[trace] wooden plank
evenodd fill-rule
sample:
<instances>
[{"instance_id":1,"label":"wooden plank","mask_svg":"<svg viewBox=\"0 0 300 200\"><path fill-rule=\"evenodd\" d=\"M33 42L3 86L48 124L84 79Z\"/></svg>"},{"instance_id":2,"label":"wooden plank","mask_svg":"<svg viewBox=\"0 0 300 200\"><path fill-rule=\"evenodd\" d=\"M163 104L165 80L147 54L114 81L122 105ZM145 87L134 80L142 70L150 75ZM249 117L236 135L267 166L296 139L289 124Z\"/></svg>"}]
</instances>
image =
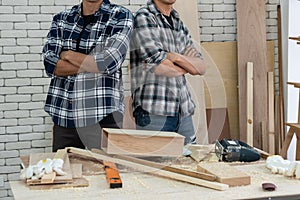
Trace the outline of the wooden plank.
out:
<instances>
[{"instance_id":1,"label":"wooden plank","mask_svg":"<svg viewBox=\"0 0 300 200\"><path fill-rule=\"evenodd\" d=\"M41 179L41 184L52 184L53 183L56 176L56 172L52 172L48 174L44 174Z\"/></svg>"},{"instance_id":2,"label":"wooden plank","mask_svg":"<svg viewBox=\"0 0 300 200\"><path fill-rule=\"evenodd\" d=\"M80 163L73 163L75 164L71 164L72 175L73 179L80 178L82 178L82 164Z\"/></svg>"},{"instance_id":3,"label":"wooden plank","mask_svg":"<svg viewBox=\"0 0 300 200\"><path fill-rule=\"evenodd\" d=\"M275 153L275 112L274 89L274 73L272 72L268 72L268 116L269 114L268 118L269 126L268 124L269 136L269 153L274 155Z\"/></svg>"},{"instance_id":4,"label":"wooden plank","mask_svg":"<svg viewBox=\"0 0 300 200\"><path fill-rule=\"evenodd\" d=\"M248 145L253 146L253 63L251 62L247 62L247 144L250 144Z\"/></svg>"},{"instance_id":5,"label":"wooden plank","mask_svg":"<svg viewBox=\"0 0 300 200\"><path fill-rule=\"evenodd\" d=\"M282 148L280 152L280 156L281 156L286 159L287 157L287 152L293 137L294 133L294 131L292 127L290 127L289 130L286 135L285 139L283 143Z\"/></svg>"},{"instance_id":6,"label":"wooden plank","mask_svg":"<svg viewBox=\"0 0 300 200\"><path fill-rule=\"evenodd\" d=\"M132 155L155 156L167 156L174 157L182 155L182 152L184 144L184 137L174 132L153 131L141 130L118 129L114 129L102 128L102 149L106 152L110 154L123 154Z\"/></svg>"},{"instance_id":7,"label":"wooden plank","mask_svg":"<svg viewBox=\"0 0 300 200\"><path fill-rule=\"evenodd\" d=\"M261 138L262 146L262 150L267 151L268 151L269 147L268 148L269 141L269 137L267 129L267 122L263 121L261 123Z\"/></svg>"},{"instance_id":8,"label":"wooden plank","mask_svg":"<svg viewBox=\"0 0 300 200\"><path fill-rule=\"evenodd\" d=\"M197 167L198 171L212 174L216 176L218 182L227 184L230 186L235 186L248 185L252 182L250 176L232 166L231 166L226 163L220 162L216 162L218 163L199 163Z\"/></svg>"},{"instance_id":9,"label":"wooden plank","mask_svg":"<svg viewBox=\"0 0 300 200\"><path fill-rule=\"evenodd\" d=\"M281 129L280 116L281 118L280 109L280 97L281 96L277 95L275 97L275 111L274 116L275 114L275 121L274 119L275 125L275 154L279 154L281 147L281 142L282 144L281 137Z\"/></svg>"},{"instance_id":10,"label":"wooden plank","mask_svg":"<svg viewBox=\"0 0 300 200\"><path fill-rule=\"evenodd\" d=\"M208 57L205 59L209 59L207 62L208 67L207 72L205 75L205 81L210 80L210 85L205 86L205 101L208 108L206 109L227 107L228 109L229 124L231 137L238 139L239 137L239 116L238 112L239 108L238 97L238 80L237 57L237 42L204 42L201 44ZM273 71L274 69L275 41L267 41L267 47L268 71ZM222 94L223 87L220 87L218 77L214 72L210 72L211 68L214 68L214 64L216 66L222 78L225 90L225 98ZM211 101L212 95L214 99L214 102Z\"/></svg>"},{"instance_id":11,"label":"wooden plank","mask_svg":"<svg viewBox=\"0 0 300 200\"><path fill-rule=\"evenodd\" d=\"M65 156L63 168L62 170L67 173L65 174L67 175L60 176L56 176L53 183L63 183L72 182L72 173L70 165L69 157L67 156ZM34 153L36 154L31 154L29 160L29 165L35 165L41 160L47 159L48 158L53 159L55 155L55 153ZM35 180L27 179L26 183L30 185L32 185L41 184L41 180Z\"/></svg>"},{"instance_id":12,"label":"wooden plank","mask_svg":"<svg viewBox=\"0 0 300 200\"><path fill-rule=\"evenodd\" d=\"M266 159L267 158L271 155L269 153L255 147L253 147L254 149L260 153L261 157L262 158Z\"/></svg>"},{"instance_id":13,"label":"wooden plank","mask_svg":"<svg viewBox=\"0 0 300 200\"><path fill-rule=\"evenodd\" d=\"M55 189L73 188L82 187L88 187L89 185L89 181L85 178L74 178L72 182L66 183L55 184L47 185L31 185L29 186L30 190L43 190L43 191ZM46 198L49 199L51 199L51 197Z\"/></svg>"},{"instance_id":14,"label":"wooden plank","mask_svg":"<svg viewBox=\"0 0 300 200\"><path fill-rule=\"evenodd\" d=\"M211 153L214 152L215 152L215 144L212 144L208 145L188 145L187 147L191 152L190 157L196 161L199 162L206 160L206 159L211 157ZM215 153L214 154L215 156Z\"/></svg>"},{"instance_id":15,"label":"wooden plank","mask_svg":"<svg viewBox=\"0 0 300 200\"><path fill-rule=\"evenodd\" d=\"M236 3L237 16L238 62L238 66L239 98L240 138L242 141L246 141L246 131L247 127L246 120L246 82L245 84L246 76L246 71L245 66L248 61L253 62L254 66L254 121L253 126L254 140L253 142L254 146L261 147L262 143L261 138L262 134L260 125L262 121L267 121L267 63L266 30L266 17L265 0L237 0Z\"/></svg>"},{"instance_id":16,"label":"wooden plank","mask_svg":"<svg viewBox=\"0 0 300 200\"><path fill-rule=\"evenodd\" d=\"M123 128L126 129L136 129L136 127L135 120L133 116L132 105L132 100L131 96L125 96L124 101L125 107L123 123ZM130 68L129 66L128 68ZM129 79L130 81L130 78Z\"/></svg>"},{"instance_id":17,"label":"wooden plank","mask_svg":"<svg viewBox=\"0 0 300 200\"><path fill-rule=\"evenodd\" d=\"M57 151L54 156L53 159L60 159L64 160L67 155L67 153L66 149L61 149L57 150Z\"/></svg>"},{"instance_id":18,"label":"wooden plank","mask_svg":"<svg viewBox=\"0 0 300 200\"><path fill-rule=\"evenodd\" d=\"M91 151L81 149L73 148L69 147L71 148L68 148L68 152L74 153L87 156L88 157L92 157L103 161L103 160L112 162L126 166L131 167L140 171L160 176L171 179L176 180L201 186L217 190L224 190L228 189L228 185L220 183L208 181L192 177L163 170L158 170L157 168L146 166L141 164L135 163L128 161L99 154L91 152Z\"/></svg>"},{"instance_id":19,"label":"wooden plank","mask_svg":"<svg viewBox=\"0 0 300 200\"><path fill-rule=\"evenodd\" d=\"M191 170L183 169L176 167L174 167L159 163L146 160L133 157L129 156L119 155L114 155L113 157L125 160L136 163L141 164L159 169L168 171L172 172L189 176L206 180L211 181L215 181L216 179L217 178L213 175L208 174L206 173L196 172ZM104 155L106 153L101 150L97 149L92 149L92 152Z\"/></svg>"},{"instance_id":20,"label":"wooden plank","mask_svg":"<svg viewBox=\"0 0 300 200\"><path fill-rule=\"evenodd\" d=\"M296 130L295 134L296 136L297 141L296 144L296 155L295 160L299 161L300 159L300 130Z\"/></svg>"},{"instance_id":21,"label":"wooden plank","mask_svg":"<svg viewBox=\"0 0 300 200\"><path fill-rule=\"evenodd\" d=\"M279 121L276 123L279 123L279 127L278 131L279 137L279 141L278 143L279 147L278 151L281 149L283 142L285 134L285 130L284 126L285 120L284 113L284 100L283 81L283 69L282 64L283 66L282 55L282 39L281 20L281 7L279 4L277 7L278 27L278 70L279 84L278 82L279 88L279 118L278 116Z\"/></svg>"},{"instance_id":22,"label":"wooden plank","mask_svg":"<svg viewBox=\"0 0 300 200\"><path fill-rule=\"evenodd\" d=\"M193 117L193 121L195 132L197 139L197 143L202 144L208 144L208 134L206 120L206 105L205 105L204 78L201 76L194 76L187 74L186 77L188 82L192 97L196 105L196 108ZM174 7L180 15L181 19L188 28L192 38L195 42L195 44L199 50L201 49L200 44L200 36L198 10L198 4L197 0L191 0L187 1L175 1Z\"/></svg>"},{"instance_id":23,"label":"wooden plank","mask_svg":"<svg viewBox=\"0 0 300 200\"><path fill-rule=\"evenodd\" d=\"M228 109L226 108L207 108L206 111L206 117L207 121L208 131L209 142L210 144L216 141L216 140L220 140L224 138L231 138L230 131L229 121L228 114Z\"/></svg>"}]
</instances>

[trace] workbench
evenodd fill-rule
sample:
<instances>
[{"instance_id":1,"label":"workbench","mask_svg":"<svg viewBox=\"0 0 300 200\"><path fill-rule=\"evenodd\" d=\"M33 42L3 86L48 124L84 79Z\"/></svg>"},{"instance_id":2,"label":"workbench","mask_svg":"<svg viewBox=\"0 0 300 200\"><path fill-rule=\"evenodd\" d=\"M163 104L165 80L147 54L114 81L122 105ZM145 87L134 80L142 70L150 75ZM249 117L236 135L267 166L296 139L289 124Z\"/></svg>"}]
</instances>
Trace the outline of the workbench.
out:
<instances>
[{"instance_id":1,"label":"workbench","mask_svg":"<svg viewBox=\"0 0 300 200\"><path fill-rule=\"evenodd\" d=\"M46 200L57 199L70 199L74 200L81 199L116 199L120 200L128 199L132 200L137 199L149 200L158 199L203 199L207 200L212 199L270 199L271 196L274 199L300 199L300 181L295 179L276 174L272 174L265 166L265 161L261 161L254 163L240 163L234 164L235 167L251 176L251 185L236 187L231 187L227 190L223 191L218 191L173 180L159 177L131 170L121 170L120 173L123 183L123 188L115 189L108 188L105 173L86 176L83 176L90 182L88 187L69 188L45 190L30 190L26 184L22 181L11 181L10 184L15 200L25 200L29 199L33 200L48 199ZM261 185L264 182L273 182L277 187L276 191L269 192L263 191Z\"/></svg>"}]
</instances>

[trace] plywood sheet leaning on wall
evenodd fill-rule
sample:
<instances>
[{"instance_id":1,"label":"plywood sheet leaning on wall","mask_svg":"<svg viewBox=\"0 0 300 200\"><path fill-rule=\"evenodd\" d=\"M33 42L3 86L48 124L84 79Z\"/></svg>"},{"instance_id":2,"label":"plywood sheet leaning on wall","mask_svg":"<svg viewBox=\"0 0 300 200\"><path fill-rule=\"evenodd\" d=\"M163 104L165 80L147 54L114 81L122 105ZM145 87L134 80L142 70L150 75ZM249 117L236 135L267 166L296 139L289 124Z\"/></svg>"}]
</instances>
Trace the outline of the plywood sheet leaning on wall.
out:
<instances>
[{"instance_id":1,"label":"plywood sheet leaning on wall","mask_svg":"<svg viewBox=\"0 0 300 200\"><path fill-rule=\"evenodd\" d=\"M237 20L237 30L238 52L238 71L239 93L239 104L240 134L240 138L242 141L246 141L246 126L247 128L246 110L246 62L253 62L254 66L254 97L253 101L254 107L254 120L253 124L254 142L253 140L254 146L261 148L262 144L262 132L261 123L267 123L267 80L266 37L266 17L265 0L236 0Z\"/></svg>"},{"instance_id":2,"label":"plywood sheet leaning on wall","mask_svg":"<svg viewBox=\"0 0 300 200\"><path fill-rule=\"evenodd\" d=\"M211 84L205 88L205 99L207 108L221 108L218 106L227 106L228 110L230 133L232 138L239 138L238 98L238 80L237 57L237 42L203 42L201 45L205 51L207 55L209 55L210 62L208 62L208 68L205 77L206 82L208 81L214 83L214 81L217 77L210 69L215 65L219 71L221 75L225 90L225 100L220 90L221 86L216 84ZM274 41L267 41L267 55L268 71L274 71ZM214 96L214 104L211 103L211 97Z\"/></svg>"},{"instance_id":3,"label":"plywood sheet leaning on wall","mask_svg":"<svg viewBox=\"0 0 300 200\"><path fill-rule=\"evenodd\" d=\"M189 83L191 94L192 92L192 97L197 107L193 116L194 126L197 138L197 143L204 144L208 144L208 136L206 120L205 102L204 85L203 78L199 76L195 76L187 75L187 79ZM182 20L188 28L192 37L196 44L200 44L200 36L198 16L198 4L197 0L189 0L187 1L176 1L174 7L179 13Z\"/></svg>"}]
</instances>

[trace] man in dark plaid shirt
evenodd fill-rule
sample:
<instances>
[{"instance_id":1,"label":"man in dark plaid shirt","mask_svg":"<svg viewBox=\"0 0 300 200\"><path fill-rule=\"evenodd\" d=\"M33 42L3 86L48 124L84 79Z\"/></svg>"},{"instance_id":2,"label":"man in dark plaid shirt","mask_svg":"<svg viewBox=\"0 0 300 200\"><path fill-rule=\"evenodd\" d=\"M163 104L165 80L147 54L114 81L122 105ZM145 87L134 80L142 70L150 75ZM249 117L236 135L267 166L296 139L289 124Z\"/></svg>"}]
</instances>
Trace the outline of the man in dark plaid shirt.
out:
<instances>
[{"instance_id":1,"label":"man in dark plaid shirt","mask_svg":"<svg viewBox=\"0 0 300 200\"><path fill-rule=\"evenodd\" d=\"M68 146L72 146L82 148L100 148L101 136L101 127L112 127L116 128L122 126L124 106L123 101L123 87L121 66L125 58L129 43L133 26L133 17L130 11L120 6L110 3L109 0L82 0L82 4L76 5L71 9L61 12L54 16L52 23L43 51L45 68L48 76L51 77L51 81L45 105L45 111L51 116L54 123L53 134L53 151Z\"/></svg>"},{"instance_id":2,"label":"man in dark plaid shirt","mask_svg":"<svg viewBox=\"0 0 300 200\"><path fill-rule=\"evenodd\" d=\"M163 131L173 131L185 136L185 144L190 143L195 143L196 139L191 116L194 113L195 105L191 98L186 79L184 74L189 73L193 75L201 75L205 73L206 67L200 53L195 47L187 28L180 19L178 14L172 7L176 0L149 0L146 6L142 8L136 13L135 20L135 27L131 43L131 55L130 62L132 77L132 82L133 114L135 118L138 129L156 130Z\"/></svg>"}]
</instances>

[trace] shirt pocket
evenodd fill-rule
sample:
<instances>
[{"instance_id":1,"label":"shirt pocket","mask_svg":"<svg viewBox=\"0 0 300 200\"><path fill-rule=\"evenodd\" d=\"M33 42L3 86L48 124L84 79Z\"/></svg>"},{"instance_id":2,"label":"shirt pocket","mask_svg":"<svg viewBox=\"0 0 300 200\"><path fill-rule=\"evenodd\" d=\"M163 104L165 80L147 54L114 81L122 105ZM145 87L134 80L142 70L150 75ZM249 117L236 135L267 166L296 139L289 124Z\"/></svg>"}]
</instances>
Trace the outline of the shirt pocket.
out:
<instances>
[{"instance_id":1,"label":"shirt pocket","mask_svg":"<svg viewBox=\"0 0 300 200\"><path fill-rule=\"evenodd\" d=\"M67 51L67 50L71 50L76 51L77 39L78 41L79 34L75 33L71 33L68 38L65 38L63 44L62 50Z\"/></svg>"}]
</instances>

